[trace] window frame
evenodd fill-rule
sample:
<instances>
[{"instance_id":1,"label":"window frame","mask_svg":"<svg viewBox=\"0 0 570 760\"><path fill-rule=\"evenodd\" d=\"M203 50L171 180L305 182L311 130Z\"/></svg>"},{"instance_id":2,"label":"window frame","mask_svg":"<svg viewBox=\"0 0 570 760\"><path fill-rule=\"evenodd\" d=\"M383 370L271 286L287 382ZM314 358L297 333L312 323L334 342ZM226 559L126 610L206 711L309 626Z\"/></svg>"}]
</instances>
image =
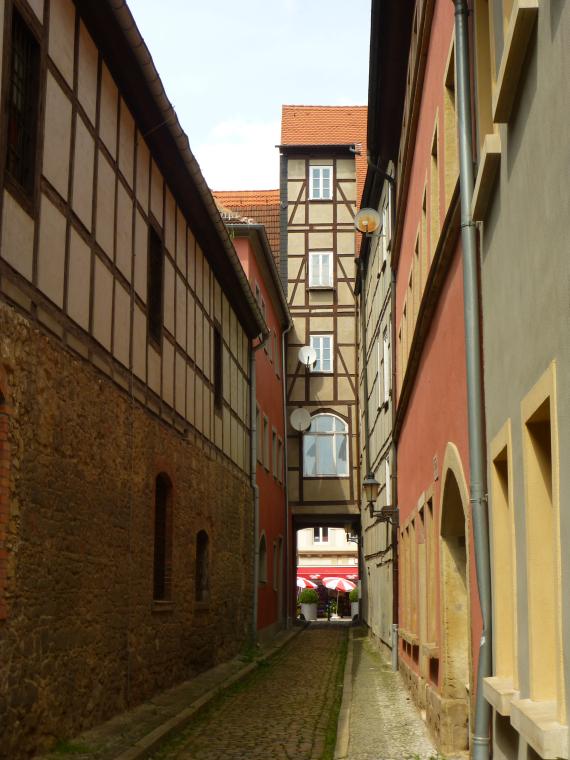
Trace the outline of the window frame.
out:
<instances>
[{"instance_id":1,"label":"window frame","mask_svg":"<svg viewBox=\"0 0 570 760\"><path fill-rule=\"evenodd\" d=\"M350 477L350 431L348 422L343 419L338 415L328 412L321 412L312 416L311 421L311 426L303 435L303 448L302 452L303 474L303 478L346 478ZM332 455L335 471L334 473L320 471L319 467L318 450L317 442L319 437L325 437L332 436ZM331 417L334 421L339 420L344 427L344 431L336 431L333 424L333 430L325 432L315 431L311 432L311 428L315 420L320 417ZM309 441L310 437L315 438L315 470L314 474L307 474L306 460L307 449L310 445ZM344 436L346 440L346 458L344 461L344 468L340 471L336 452L337 448L336 438L340 436Z\"/></svg>"},{"instance_id":2,"label":"window frame","mask_svg":"<svg viewBox=\"0 0 570 760\"><path fill-rule=\"evenodd\" d=\"M309 251L308 270L308 285L310 289L318 289L329 290L334 288L334 279L333 264L334 266L333 250L329 251ZM329 257L329 282L322 282L322 261L323 257ZM313 258L319 258L319 275L318 282L313 281L312 272L313 274Z\"/></svg>"},{"instance_id":3,"label":"window frame","mask_svg":"<svg viewBox=\"0 0 570 760\"><path fill-rule=\"evenodd\" d=\"M334 373L334 346L333 333L317 333L310 335L310 345L317 353L317 359L313 367L311 367L311 373L316 374L324 374L329 375ZM318 348L314 345L313 340L322 342L325 338L330 341L330 369L323 369L318 365L321 363L322 348Z\"/></svg>"},{"instance_id":4,"label":"window frame","mask_svg":"<svg viewBox=\"0 0 570 760\"><path fill-rule=\"evenodd\" d=\"M309 170L309 201L333 201L333 165L319 164L317 165L310 165ZM329 183L329 194L327 197L323 197L322 193L323 189L323 170L327 170L330 174ZM320 195L318 196L314 194L315 184L315 177L318 177L318 188Z\"/></svg>"},{"instance_id":5,"label":"window frame","mask_svg":"<svg viewBox=\"0 0 570 760\"><path fill-rule=\"evenodd\" d=\"M329 531L328 526L313 527L313 544L329 544Z\"/></svg>"}]
</instances>

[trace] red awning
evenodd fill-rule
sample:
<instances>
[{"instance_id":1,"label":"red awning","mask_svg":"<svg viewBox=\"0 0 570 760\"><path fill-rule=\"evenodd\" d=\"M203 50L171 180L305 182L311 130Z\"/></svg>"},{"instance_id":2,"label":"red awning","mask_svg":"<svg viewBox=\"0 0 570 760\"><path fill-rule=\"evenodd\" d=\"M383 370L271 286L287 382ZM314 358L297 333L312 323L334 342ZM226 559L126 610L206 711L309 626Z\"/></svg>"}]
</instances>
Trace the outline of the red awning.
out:
<instances>
[{"instance_id":1,"label":"red awning","mask_svg":"<svg viewBox=\"0 0 570 760\"><path fill-rule=\"evenodd\" d=\"M359 578L358 566L353 565L341 566L307 566L297 567L297 576L306 578L313 581L320 580L325 577L335 577L344 578L356 582Z\"/></svg>"}]
</instances>

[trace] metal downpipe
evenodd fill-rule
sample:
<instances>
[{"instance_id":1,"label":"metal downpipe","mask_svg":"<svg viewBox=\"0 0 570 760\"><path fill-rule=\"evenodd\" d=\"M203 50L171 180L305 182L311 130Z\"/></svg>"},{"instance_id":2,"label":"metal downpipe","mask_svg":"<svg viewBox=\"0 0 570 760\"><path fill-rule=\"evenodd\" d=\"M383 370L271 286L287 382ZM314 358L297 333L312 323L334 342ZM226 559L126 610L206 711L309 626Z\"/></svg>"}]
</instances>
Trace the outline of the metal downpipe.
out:
<instances>
[{"instance_id":1,"label":"metal downpipe","mask_svg":"<svg viewBox=\"0 0 570 760\"><path fill-rule=\"evenodd\" d=\"M478 270L477 261L476 228L471 216L471 206L473 190L472 127L470 76L468 41L468 6L466 0L455 0L455 23L460 179L461 233L463 257L464 312L466 355L469 441L470 485L470 500L472 516L477 579L483 626L480 643L477 676L472 758L476 760L488 760L490 752L490 707L483 695L483 679L491 674L492 657L491 596L486 471L483 429L483 396L481 372L482 363L480 337Z\"/></svg>"},{"instance_id":2,"label":"metal downpipe","mask_svg":"<svg viewBox=\"0 0 570 760\"><path fill-rule=\"evenodd\" d=\"M286 611L285 612L285 626L287 630L292 626L291 606L292 598L291 575L291 570L289 565L291 552L291 540L289 520L290 520L289 507L288 472L288 458L287 454L288 446L288 439L287 400L286 396L287 388L287 362L286 349L287 341L286 336L293 327L292 319L286 328L282 333L281 340L281 363L283 399L284 431L283 458L283 473L285 496L285 582Z\"/></svg>"}]
</instances>

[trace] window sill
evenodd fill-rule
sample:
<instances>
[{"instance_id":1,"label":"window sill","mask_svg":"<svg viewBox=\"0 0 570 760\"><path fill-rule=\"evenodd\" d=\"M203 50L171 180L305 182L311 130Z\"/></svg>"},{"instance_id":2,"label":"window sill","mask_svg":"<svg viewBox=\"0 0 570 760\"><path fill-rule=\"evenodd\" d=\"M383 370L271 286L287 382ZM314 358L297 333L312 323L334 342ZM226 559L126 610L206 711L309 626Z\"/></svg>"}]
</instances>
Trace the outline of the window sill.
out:
<instances>
[{"instance_id":1,"label":"window sill","mask_svg":"<svg viewBox=\"0 0 570 760\"><path fill-rule=\"evenodd\" d=\"M535 701L528 699L512 699L511 704L511 711L510 722L526 742L531 745L540 756L545 759L568 758L568 727L557 722L557 703L553 701Z\"/></svg>"},{"instance_id":2,"label":"window sill","mask_svg":"<svg viewBox=\"0 0 570 760\"><path fill-rule=\"evenodd\" d=\"M426 643L421 645L422 654L430 659L439 659L439 646L434 643Z\"/></svg>"},{"instance_id":3,"label":"window sill","mask_svg":"<svg viewBox=\"0 0 570 760\"><path fill-rule=\"evenodd\" d=\"M496 676L484 678L483 691L486 700L501 716L510 716L511 712L511 700L519 698L519 692L513 688L513 682L511 677L501 677Z\"/></svg>"},{"instance_id":4,"label":"window sill","mask_svg":"<svg viewBox=\"0 0 570 760\"><path fill-rule=\"evenodd\" d=\"M315 203L331 203L333 202L333 198L332 196L329 198L313 198L309 197L309 201Z\"/></svg>"},{"instance_id":5,"label":"window sill","mask_svg":"<svg viewBox=\"0 0 570 760\"><path fill-rule=\"evenodd\" d=\"M481 154L478 171L472 198L471 213L474 221L483 221L487 213L487 209L495 182L497 171L500 164L501 154L501 144L499 135L496 132L485 136L483 147Z\"/></svg>"},{"instance_id":6,"label":"window sill","mask_svg":"<svg viewBox=\"0 0 570 760\"><path fill-rule=\"evenodd\" d=\"M493 104L493 119L495 123L508 123L519 84L520 77L533 28L538 14L539 0L516 0L511 15L506 35Z\"/></svg>"},{"instance_id":7,"label":"window sill","mask_svg":"<svg viewBox=\"0 0 570 760\"><path fill-rule=\"evenodd\" d=\"M399 629L398 633L401 639L402 639L407 643L413 646L417 646L419 643L419 637L416 635L403 629Z\"/></svg>"},{"instance_id":8,"label":"window sill","mask_svg":"<svg viewBox=\"0 0 570 760\"><path fill-rule=\"evenodd\" d=\"M332 285L308 285L307 290L312 291L321 291L319 292L326 291L334 291L335 289L334 285L330 284Z\"/></svg>"},{"instance_id":9,"label":"window sill","mask_svg":"<svg viewBox=\"0 0 570 760\"><path fill-rule=\"evenodd\" d=\"M153 613L163 613L172 612L174 609L174 603L170 600L153 600L152 603L151 609Z\"/></svg>"},{"instance_id":10,"label":"window sill","mask_svg":"<svg viewBox=\"0 0 570 760\"><path fill-rule=\"evenodd\" d=\"M350 477L348 474L344 475L322 475L318 474L312 475L305 475L304 473L303 478L309 480L319 479L326 480L330 480L347 479Z\"/></svg>"}]
</instances>

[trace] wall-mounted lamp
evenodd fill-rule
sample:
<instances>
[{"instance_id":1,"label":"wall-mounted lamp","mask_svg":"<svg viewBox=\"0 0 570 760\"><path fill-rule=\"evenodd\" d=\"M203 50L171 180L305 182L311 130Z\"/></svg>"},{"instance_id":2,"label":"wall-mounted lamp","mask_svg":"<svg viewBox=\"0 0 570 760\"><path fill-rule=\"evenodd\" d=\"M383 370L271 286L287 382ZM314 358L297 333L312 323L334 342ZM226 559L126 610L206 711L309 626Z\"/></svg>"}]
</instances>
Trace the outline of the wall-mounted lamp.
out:
<instances>
[{"instance_id":1,"label":"wall-mounted lamp","mask_svg":"<svg viewBox=\"0 0 570 760\"><path fill-rule=\"evenodd\" d=\"M367 236L371 236L380 227L381 221L380 214L375 209L369 208L362 208L356 215L354 221L354 225L357 230Z\"/></svg>"},{"instance_id":2,"label":"wall-mounted lamp","mask_svg":"<svg viewBox=\"0 0 570 760\"><path fill-rule=\"evenodd\" d=\"M370 518L376 518L380 522L388 522L394 526L399 525L399 518L398 509L387 505L378 510L374 510L374 505L378 497L380 490L380 485L375 478L373 473L369 472L366 476L362 484L364 494L370 514Z\"/></svg>"}]
</instances>

